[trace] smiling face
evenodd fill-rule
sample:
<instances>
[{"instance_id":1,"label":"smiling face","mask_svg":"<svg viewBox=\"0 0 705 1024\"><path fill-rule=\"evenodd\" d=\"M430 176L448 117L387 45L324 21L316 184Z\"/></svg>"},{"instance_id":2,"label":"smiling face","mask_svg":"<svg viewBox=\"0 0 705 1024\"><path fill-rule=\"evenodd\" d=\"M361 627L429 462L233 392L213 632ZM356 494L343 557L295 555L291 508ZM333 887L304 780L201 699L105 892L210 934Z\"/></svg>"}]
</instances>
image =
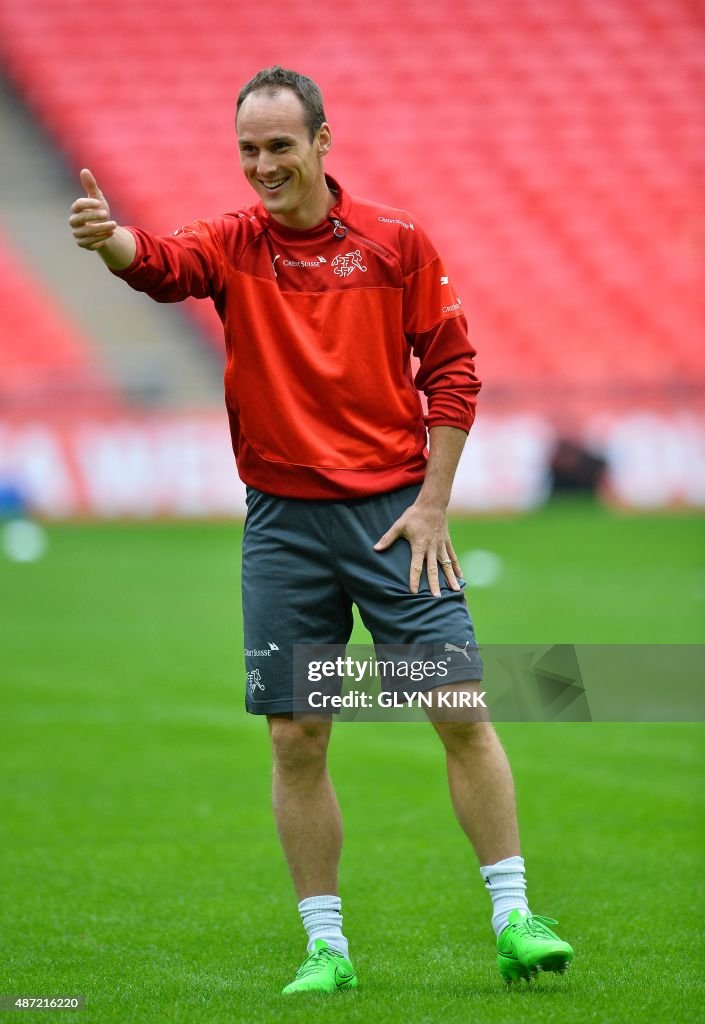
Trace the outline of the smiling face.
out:
<instances>
[{"instance_id":1,"label":"smiling face","mask_svg":"<svg viewBox=\"0 0 705 1024\"><path fill-rule=\"evenodd\" d=\"M323 159L332 144L329 125L324 122L312 139L304 117L304 109L297 95L289 89L281 89L273 93L263 90L251 93L242 103L237 118L237 128L241 166L246 177L274 219L286 226L301 229L313 227L323 219L335 201L325 181Z\"/></svg>"}]
</instances>

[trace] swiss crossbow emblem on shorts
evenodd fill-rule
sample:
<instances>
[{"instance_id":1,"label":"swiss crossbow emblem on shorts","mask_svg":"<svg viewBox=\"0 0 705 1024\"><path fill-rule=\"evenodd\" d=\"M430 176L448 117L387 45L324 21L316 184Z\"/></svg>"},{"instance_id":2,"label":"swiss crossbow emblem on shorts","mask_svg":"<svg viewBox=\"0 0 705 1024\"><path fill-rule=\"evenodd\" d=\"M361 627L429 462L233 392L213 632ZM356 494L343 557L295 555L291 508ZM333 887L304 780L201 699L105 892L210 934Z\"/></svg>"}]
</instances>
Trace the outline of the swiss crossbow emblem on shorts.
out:
<instances>
[{"instance_id":1,"label":"swiss crossbow emblem on shorts","mask_svg":"<svg viewBox=\"0 0 705 1024\"><path fill-rule=\"evenodd\" d=\"M340 254L333 259L331 263L335 274L342 277L346 277L353 273L356 268L363 272L367 272L367 267L363 264L361 252L359 249L345 254Z\"/></svg>"},{"instance_id":2,"label":"swiss crossbow emblem on shorts","mask_svg":"<svg viewBox=\"0 0 705 1024\"><path fill-rule=\"evenodd\" d=\"M262 691L265 689L264 685L261 681L261 674L259 669L255 668L254 670L246 673L248 689L251 695L254 696L256 688Z\"/></svg>"}]
</instances>

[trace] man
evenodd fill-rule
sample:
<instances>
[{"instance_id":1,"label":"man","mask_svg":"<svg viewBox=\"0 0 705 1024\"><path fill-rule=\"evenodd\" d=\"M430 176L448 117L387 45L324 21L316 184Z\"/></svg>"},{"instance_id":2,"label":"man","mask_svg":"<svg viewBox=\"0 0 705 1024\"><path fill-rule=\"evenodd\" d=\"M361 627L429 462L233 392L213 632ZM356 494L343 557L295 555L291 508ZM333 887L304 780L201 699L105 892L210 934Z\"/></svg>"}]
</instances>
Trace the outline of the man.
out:
<instances>
[{"instance_id":1,"label":"man","mask_svg":"<svg viewBox=\"0 0 705 1024\"><path fill-rule=\"evenodd\" d=\"M210 297L223 321L227 354L225 393L234 451L247 491L248 510L243 545L243 600L248 712L267 715L274 760L273 809L308 937L308 957L284 993L345 990L358 986L342 925L337 872L342 842L341 816L326 765L331 716L306 714L312 707L294 686L294 645L345 645L350 635L354 602L378 645L405 645L399 661L431 648L458 652L441 686L437 677L419 687L438 695L475 690L482 667L445 516L455 471L472 420L479 387L461 305L437 252L410 214L349 196L323 169L333 139L318 86L303 76L276 66L258 73L239 93L236 121L241 167L260 200L251 208L192 224L165 238L116 224L90 170L80 173L87 196L74 202L70 222L79 246L96 252L116 275L160 302ZM474 846L492 902L500 971L506 980L531 977L537 970L565 970L574 951L547 927L554 921L530 914L517 828L513 784L506 757L490 722L430 716L446 751L451 796L458 820ZM420 360L415 379L410 369L412 351ZM419 390L428 398L428 416L423 416Z\"/></svg>"}]
</instances>

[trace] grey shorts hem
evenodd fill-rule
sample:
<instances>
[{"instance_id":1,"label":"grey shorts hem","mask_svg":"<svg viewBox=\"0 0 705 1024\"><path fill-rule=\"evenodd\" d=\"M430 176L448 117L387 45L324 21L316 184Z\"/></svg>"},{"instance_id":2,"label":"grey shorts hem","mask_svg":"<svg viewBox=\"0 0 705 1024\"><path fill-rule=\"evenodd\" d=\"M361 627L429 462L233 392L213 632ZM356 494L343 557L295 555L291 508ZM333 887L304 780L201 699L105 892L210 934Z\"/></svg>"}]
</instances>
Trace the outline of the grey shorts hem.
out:
<instances>
[{"instance_id":1,"label":"grey shorts hem","mask_svg":"<svg viewBox=\"0 0 705 1024\"><path fill-rule=\"evenodd\" d=\"M246 703L245 709L248 714L255 716L262 716L282 714L314 714L319 717L332 717L332 712L323 711L311 708L307 702L297 701L289 699L281 699L265 704L259 704L255 706Z\"/></svg>"}]
</instances>

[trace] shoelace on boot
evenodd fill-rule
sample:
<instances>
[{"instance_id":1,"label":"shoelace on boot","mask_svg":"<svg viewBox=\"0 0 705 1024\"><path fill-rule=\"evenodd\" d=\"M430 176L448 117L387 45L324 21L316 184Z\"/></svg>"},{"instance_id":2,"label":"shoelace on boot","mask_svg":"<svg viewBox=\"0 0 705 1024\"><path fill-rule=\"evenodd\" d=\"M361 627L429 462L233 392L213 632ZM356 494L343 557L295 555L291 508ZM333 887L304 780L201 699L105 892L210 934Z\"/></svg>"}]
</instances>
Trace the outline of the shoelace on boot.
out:
<instances>
[{"instance_id":1,"label":"shoelace on boot","mask_svg":"<svg viewBox=\"0 0 705 1024\"><path fill-rule=\"evenodd\" d=\"M343 955L332 949L322 949L314 952L309 955L296 974L296 979L300 979L317 970L320 965L328 959L337 956L342 958Z\"/></svg>"},{"instance_id":2,"label":"shoelace on boot","mask_svg":"<svg viewBox=\"0 0 705 1024\"><path fill-rule=\"evenodd\" d=\"M520 923L515 924L515 928L519 931L525 932L535 937L542 937L555 938L554 933L550 930L548 926L558 924L557 920L545 916L537 915L533 915L526 918Z\"/></svg>"}]
</instances>

